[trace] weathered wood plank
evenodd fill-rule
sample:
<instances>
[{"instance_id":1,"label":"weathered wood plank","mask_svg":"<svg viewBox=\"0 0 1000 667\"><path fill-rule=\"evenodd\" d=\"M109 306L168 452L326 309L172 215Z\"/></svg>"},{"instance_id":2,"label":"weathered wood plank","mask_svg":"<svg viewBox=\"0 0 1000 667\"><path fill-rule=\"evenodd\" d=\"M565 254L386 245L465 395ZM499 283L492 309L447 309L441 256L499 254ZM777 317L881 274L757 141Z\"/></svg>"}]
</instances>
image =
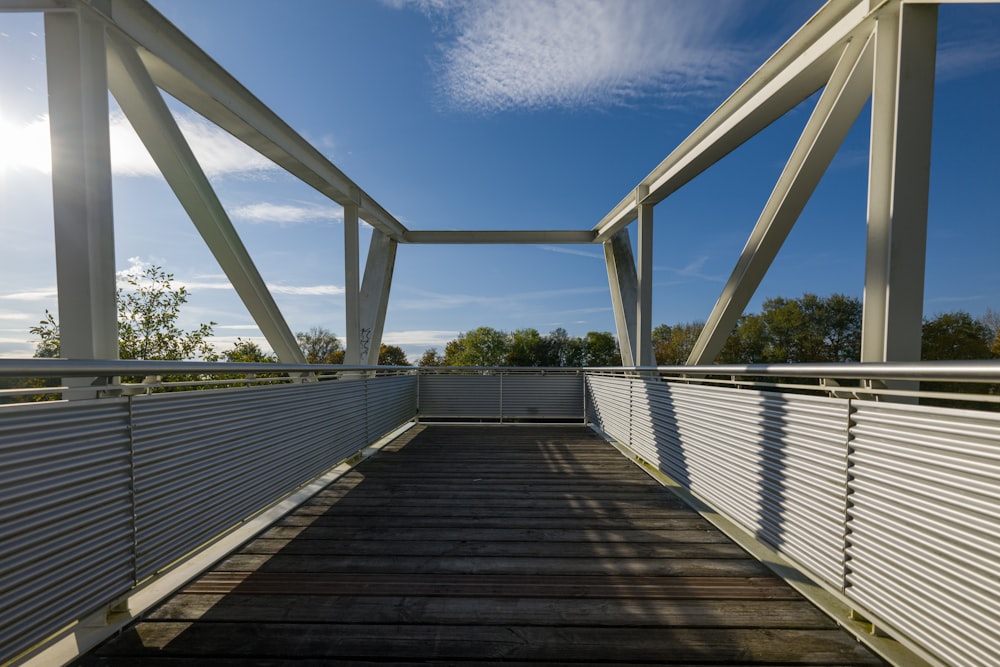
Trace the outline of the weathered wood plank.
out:
<instances>
[{"instance_id":1,"label":"weathered wood plank","mask_svg":"<svg viewBox=\"0 0 1000 667\"><path fill-rule=\"evenodd\" d=\"M149 616L149 620L163 621L262 622L321 622L332 618L343 624L366 623L385 624L413 622L417 618L421 623L451 625L460 624L495 625L552 625L555 619L562 624L612 627L663 625L679 627L829 628L829 619L804 600L737 600L657 598L642 598L642 604L636 604L636 598L579 598L392 596L248 595L196 594L185 593L177 596Z\"/></svg>"},{"instance_id":2,"label":"weathered wood plank","mask_svg":"<svg viewBox=\"0 0 1000 667\"><path fill-rule=\"evenodd\" d=\"M794 649L798 664L826 664L850 659L858 664L879 664L853 638L837 630L790 630L727 628L633 628L452 625L346 625L335 623L230 623L144 622L120 638L121 651L140 659L148 655L219 657L249 656L254 657L356 658L403 659L426 653L431 646L437 659L470 659L549 661L647 661L783 662Z\"/></svg>"},{"instance_id":3,"label":"weathered wood plank","mask_svg":"<svg viewBox=\"0 0 1000 667\"><path fill-rule=\"evenodd\" d=\"M468 426L419 426L415 427L190 584L137 625L84 660L82 665L121 665L246 667L444 663L458 665L502 661L506 664L699 664L865 665L882 663L779 579L585 427Z\"/></svg>"},{"instance_id":4,"label":"weathered wood plank","mask_svg":"<svg viewBox=\"0 0 1000 667\"><path fill-rule=\"evenodd\" d=\"M431 556L445 554L456 556L507 556L558 557L566 555L567 544L556 542L512 541L495 541L391 540L361 539L349 541L338 539L313 539L300 532L295 538L277 539L262 537L241 548L242 554L272 555L281 553L286 555ZM746 554L738 545L722 541L713 543L701 542L686 543L642 542L606 542L593 544L590 549L600 549L602 557L617 558L746 558Z\"/></svg>"}]
</instances>

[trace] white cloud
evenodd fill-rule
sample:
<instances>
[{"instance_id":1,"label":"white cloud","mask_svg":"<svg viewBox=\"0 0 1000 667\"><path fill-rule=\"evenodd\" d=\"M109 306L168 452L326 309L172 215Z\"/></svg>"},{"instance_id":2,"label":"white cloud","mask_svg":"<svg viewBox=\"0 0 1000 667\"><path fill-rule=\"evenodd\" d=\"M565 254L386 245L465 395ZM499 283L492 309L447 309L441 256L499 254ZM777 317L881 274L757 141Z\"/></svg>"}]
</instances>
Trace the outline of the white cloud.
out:
<instances>
[{"instance_id":1,"label":"white cloud","mask_svg":"<svg viewBox=\"0 0 1000 667\"><path fill-rule=\"evenodd\" d=\"M58 294L56 287L50 287L5 294L0 294L0 299L4 299L18 301L33 301L56 298Z\"/></svg>"},{"instance_id":2,"label":"white cloud","mask_svg":"<svg viewBox=\"0 0 1000 667\"><path fill-rule=\"evenodd\" d=\"M454 339L459 335L460 331L430 330L412 330L406 331L384 332L382 340L383 344L401 346L422 346L443 348L448 342Z\"/></svg>"},{"instance_id":3,"label":"white cloud","mask_svg":"<svg viewBox=\"0 0 1000 667\"><path fill-rule=\"evenodd\" d=\"M288 224L326 221L343 222L343 212L341 208L332 205L326 206L311 204L276 204L263 202L241 206L233 210L231 214L233 218L253 223L275 223Z\"/></svg>"},{"instance_id":4,"label":"white cloud","mask_svg":"<svg viewBox=\"0 0 1000 667\"><path fill-rule=\"evenodd\" d=\"M457 108L489 113L512 109L571 108L624 104L651 94L662 97L684 97L710 90L730 79L732 72L746 57L746 48L724 30L741 14L732 3L708 10L702 2L654 0L553 0L529 3L522 0L481 0L464 3L428 0L405 1L391 0L390 6L419 8L444 26L438 33L446 36L438 63L441 92Z\"/></svg>"}]
</instances>

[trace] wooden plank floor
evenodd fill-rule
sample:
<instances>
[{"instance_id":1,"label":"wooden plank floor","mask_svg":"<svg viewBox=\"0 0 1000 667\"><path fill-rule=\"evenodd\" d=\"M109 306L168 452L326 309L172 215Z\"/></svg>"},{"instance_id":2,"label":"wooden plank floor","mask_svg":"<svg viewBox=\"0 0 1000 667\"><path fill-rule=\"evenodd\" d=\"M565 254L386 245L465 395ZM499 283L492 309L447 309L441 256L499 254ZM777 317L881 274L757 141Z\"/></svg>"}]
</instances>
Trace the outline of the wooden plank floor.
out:
<instances>
[{"instance_id":1,"label":"wooden plank floor","mask_svg":"<svg viewBox=\"0 0 1000 667\"><path fill-rule=\"evenodd\" d=\"M867 665L882 663L804 599L585 427L436 425L416 427L182 590L139 623L80 662L85 665L190 665L463 664L501 661L514 664L702 664Z\"/></svg>"}]
</instances>

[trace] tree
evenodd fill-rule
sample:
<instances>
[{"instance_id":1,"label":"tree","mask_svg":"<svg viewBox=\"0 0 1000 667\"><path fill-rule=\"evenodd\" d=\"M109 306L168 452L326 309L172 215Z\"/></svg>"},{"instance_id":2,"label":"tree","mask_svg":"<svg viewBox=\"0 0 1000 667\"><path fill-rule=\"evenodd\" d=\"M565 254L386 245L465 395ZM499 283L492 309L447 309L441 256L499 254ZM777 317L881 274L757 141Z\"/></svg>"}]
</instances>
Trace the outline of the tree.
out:
<instances>
[{"instance_id":1,"label":"tree","mask_svg":"<svg viewBox=\"0 0 1000 667\"><path fill-rule=\"evenodd\" d=\"M379 354L378 365L391 366L411 366L404 351L400 347L381 344Z\"/></svg>"},{"instance_id":2,"label":"tree","mask_svg":"<svg viewBox=\"0 0 1000 667\"><path fill-rule=\"evenodd\" d=\"M435 367L445 365L445 357L439 353L436 348L429 348L424 352L417 365L421 367Z\"/></svg>"},{"instance_id":3,"label":"tree","mask_svg":"<svg viewBox=\"0 0 1000 667\"><path fill-rule=\"evenodd\" d=\"M584 362L587 367L621 366L621 357L617 341L611 332L598 332L592 331L587 333L583 340L584 356Z\"/></svg>"},{"instance_id":4,"label":"tree","mask_svg":"<svg viewBox=\"0 0 1000 667\"><path fill-rule=\"evenodd\" d=\"M704 326L703 322L692 322L670 326L663 323L652 330L652 337L654 356L658 365L685 365Z\"/></svg>"},{"instance_id":5,"label":"tree","mask_svg":"<svg viewBox=\"0 0 1000 667\"><path fill-rule=\"evenodd\" d=\"M925 320L922 329L922 360L959 360L988 359L993 357L993 339L992 332L983 322L975 320L966 312L956 312L936 315L932 320Z\"/></svg>"},{"instance_id":6,"label":"tree","mask_svg":"<svg viewBox=\"0 0 1000 667\"><path fill-rule=\"evenodd\" d=\"M510 344L508 335L501 331L488 327L480 327L472 331L460 334L457 339L448 342L445 349L445 365L458 366L477 366L488 367L505 365L510 351Z\"/></svg>"},{"instance_id":7,"label":"tree","mask_svg":"<svg viewBox=\"0 0 1000 667\"><path fill-rule=\"evenodd\" d=\"M226 362L257 363L275 363L278 361L276 355L264 352L258 344L252 341L238 338L232 349L223 351L222 356Z\"/></svg>"},{"instance_id":8,"label":"tree","mask_svg":"<svg viewBox=\"0 0 1000 667\"><path fill-rule=\"evenodd\" d=\"M140 275L130 274L125 277L126 287L116 288L118 328L119 358L142 360L183 360L197 358L216 359L210 340L215 322L200 325L191 331L182 330L178 325L181 306L188 301L189 292L185 286L173 286L174 276L157 266L149 266ZM46 311L46 318L29 331L41 339L36 348L35 357L59 357L61 352L59 325L50 312Z\"/></svg>"},{"instance_id":9,"label":"tree","mask_svg":"<svg viewBox=\"0 0 1000 667\"><path fill-rule=\"evenodd\" d=\"M343 364L344 352L340 341L333 332L321 327L314 326L307 332L300 332L296 334L297 341L308 363L321 364Z\"/></svg>"},{"instance_id":10,"label":"tree","mask_svg":"<svg viewBox=\"0 0 1000 667\"><path fill-rule=\"evenodd\" d=\"M550 347L548 343L535 328L527 328L515 331L510 335L509 350L504 365L511 366L536 367L550 365L549 355Z\"/></svg>"},{"instance_id":11,"label":"tree","mask_svg":"<svg viewBox=\"0 0 1000 667\"><path fill-rule=\"evenodd\" d=\"M582 340L578 337L570 337L564 328L556 328L546 338L548 345L548 365L562 367L578 367L584 365L584 348Z\"/></svg>"}]
</instances>

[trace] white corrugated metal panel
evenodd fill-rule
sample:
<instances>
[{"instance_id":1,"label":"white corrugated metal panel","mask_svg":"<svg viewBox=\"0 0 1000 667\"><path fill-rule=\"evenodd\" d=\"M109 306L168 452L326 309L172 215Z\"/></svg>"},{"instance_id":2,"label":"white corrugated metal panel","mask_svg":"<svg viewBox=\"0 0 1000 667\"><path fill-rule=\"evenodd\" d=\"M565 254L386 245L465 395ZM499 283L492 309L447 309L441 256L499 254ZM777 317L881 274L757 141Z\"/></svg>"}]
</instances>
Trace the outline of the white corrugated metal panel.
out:
<instances>
[{"instance_id":1,"label":"white corrugated metal panel","mask_svg":"<svg viewBox=\"0 0 1000 667\"><path fill-rule=\"evenodd\" d=\"M135 582L132 560L132 507L130 483L128 408L126 398L0 408L0 554L0 656L11 656L124 592Z\"/></svg>"},{"instance_id":2,"label":"white corrugated metal panel","mask_svg":"<svg viewBox=\"0 0 1000 667\"><path fill-rule=\"evenodd\" d=\"M842 586L846 499L848 401L830 398L635 380L632 399L632 447L643 457L757 536L758 538L838 588Z\"/></svg>"},{"instance_id":3,"label":"white corrugated metal panel","mask_svg":"<svg viewBox=\"0 0 1000 667\"><path fill-rule=\"evenodd\" d=\"M421 417L500 419L501 377L497 375L428 374L419 376L419 413Z\"/></svg>"},{"instance_id":4,"label":"white corrugated metal panel","mask_svg":"<svg viewBox=\"0 0 1000 667\"><path fill-rule=\"evenodd\" d=\"M547 375L508 375L503 377L503 418L529 418L582 420L584 416L583 375L549 374Z\"/></svg>"},{"instance_id":5,"label":"white corrugated metal panel","mask_svg":"<svg viewBox=\"0 0 1000 667\"><path fill-rule=\"evenodd\" d=\"M884 622L952 665L1000 665L1000 435L1000 415L976 411L863 402L855 402L850 459L851 486L848 543L848 594Z\"/></svg>"},{"instance_id":6,"label":"white corrugated metal panel","mask_svg":"<svg viewBox=\"0 0 1000 667\"><path fill-rule=\"evenodd\" d=\"M149 575L365 446L365 411L363 379L300 385L154 395L135 399L134 405L137 567L140 578Z\"/></svg>"},{"instance_id":7,"label":"white corrugated metal panel","mask_svg":"<svg viewBox=\"0 0 1000 667\"><path fill-rule=\"evenodd\" d=\"M416 416L417 406L417 377L412 375L370 378L366 380L366 395L368 415L367 426L367 444L370 444Z\"/></svg>"},{"instance_id":8,"label":"white corrugated metal panel","mask_svg":"<svg viewBox=\"0 0 1000 667\"><path fill-rule=\"evenodd\" d=\"M587 375L587 395L588 419L614 440L626 444L630 444L630 421L631 379L622 377Z\"/></svg>"}]
</instances>

